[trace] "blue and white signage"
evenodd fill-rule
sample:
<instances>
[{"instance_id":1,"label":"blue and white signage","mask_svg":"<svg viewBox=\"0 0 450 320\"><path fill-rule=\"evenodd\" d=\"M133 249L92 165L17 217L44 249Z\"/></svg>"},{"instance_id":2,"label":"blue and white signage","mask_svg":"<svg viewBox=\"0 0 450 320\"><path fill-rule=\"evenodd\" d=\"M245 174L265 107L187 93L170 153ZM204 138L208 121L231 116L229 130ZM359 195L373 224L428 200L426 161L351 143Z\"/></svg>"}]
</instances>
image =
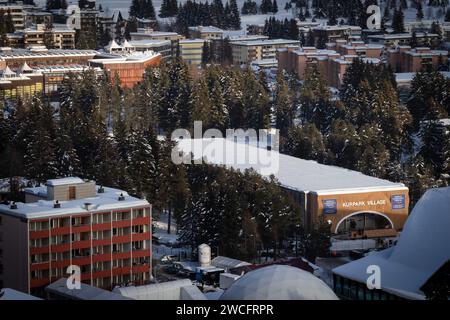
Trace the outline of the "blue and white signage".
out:
<instances>
[{"instance_id":1,"label":"blue and white signage","mask_svg":"<svg viewBox=\"0 0 450 320\"><path fill-rule=\"evenodd\" d=\"M404 209L405 207L405 196L404 194L402 195L392 195L391 197L391 201L392 209Z\"/></svg>"},{"instance_id":2,"label":"blue and white signage","mask_svg":"<svg viewBox=\"0 0 450 320\"><path fill-rule=\"evenodd\" d=\"M323 208L323 214L336 214L337 212L337 200L335 199L324 199L322 200Z\"/></svg>"}]
</instances>

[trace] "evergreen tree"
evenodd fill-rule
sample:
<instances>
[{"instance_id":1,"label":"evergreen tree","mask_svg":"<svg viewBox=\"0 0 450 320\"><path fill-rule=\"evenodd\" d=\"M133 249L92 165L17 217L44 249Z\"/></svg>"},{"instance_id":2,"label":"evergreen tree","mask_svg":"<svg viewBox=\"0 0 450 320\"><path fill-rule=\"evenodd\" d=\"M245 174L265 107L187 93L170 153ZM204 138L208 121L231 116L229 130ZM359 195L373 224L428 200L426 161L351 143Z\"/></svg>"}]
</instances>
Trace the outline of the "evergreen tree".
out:
<instances>
[{"instance_id":1,"label":"evergreen tree","mask_svg":"<svg viewBox=\"0 0 450 320\"><path fill-rule=\"evenodd\" d=\"M230 5L229 5L231 13L230 20L230 27L235 30L239 30L241 27L241 21L237 4L236 0L230 0Z\"/></svg>"},{"instance_id":2,"label":"evergreen tree","mask_svg":"<svg viewBox=\"0 0 450 320\"><path fill-rule=\"evenodd\" d=\"M417 12L416 17L418 20L422 20L424 17L424 15L421 1L420 0L417 4Z\"/></svg>"},{"instance_id":3,"label":"evergreen tree","mask_svg":"<svg viewBox=\"0 0 450 320\"><path fill-rule=\"evenodd\" d=\"M277 76L276 82L275 97L273 104L273 106L275 117L276 128L280 130L280 134L282 137L286 137L290 128L292 127L293 123L296 113L296 108L293 95L292 95L281 71Z\"/></svg>"},{"instance_id":4,"label":"evergreen tree","mask_svg":"<svg viewBox=\"0 0 450 320\"><path fill-rule=\"evenodd\" d=\"M289 131L287 139L285 148L286 152L292 156L308 160L315 160L321 162L324 160L325 154L325 146L323 137L321 133L314 124L309 123L303 126L298 126L292 127Z\"/></svg>"},{"instance_id":5,"label":"evergreen tree","mask_svg":"<svg viewBox=\"0 0 450 320\"><path fill-rule=\"evenodd\" d=\"M398 8L400 9L394 11L393 19L392 23L392 27L394 31L394 33L403 33L405 32L404 23L404 16L403 12L401 8Z\"/></svg>"}]
</instances>

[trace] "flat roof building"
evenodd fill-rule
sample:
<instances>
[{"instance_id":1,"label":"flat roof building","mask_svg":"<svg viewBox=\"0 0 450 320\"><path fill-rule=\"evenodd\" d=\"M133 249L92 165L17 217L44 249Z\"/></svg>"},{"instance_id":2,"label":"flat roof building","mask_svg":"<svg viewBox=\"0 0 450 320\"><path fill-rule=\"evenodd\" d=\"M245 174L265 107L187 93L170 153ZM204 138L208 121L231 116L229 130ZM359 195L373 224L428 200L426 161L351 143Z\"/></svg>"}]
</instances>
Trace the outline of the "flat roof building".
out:
<instances>
[{"instance_id":1,"label":"flat roof building","mask_svg":"<svg viewBox=\"0 0 450 320\"><path fill-rule=\"evenodd\" d=\"M219 40L223 38L223 33L225 32L221 29L213 26L192 26L194 27L189 27L189 33L190 37L195 39L212 40Z\"/></svg>"},{"instance_id":2,"label":"flat roof building","mask_svg":"<svg viewBox=\"0 0 450 320\"><path fill-rule=\"evenodd\" d=\"M446 50L432 50L427 47L422 47L412 48L409 46L398 46L387 51L387 60L389 64L394 72L401 73L418 72L429 67L437 69L441 63L443 67L448 65L448 58L449 52Z\"/></svg>"},{"instance_id":3,"label":"flat roof building","mask_svg":"<svg viewBox=\"0 0 450 320\"><path fill-rule=\"evenodd\" d=\"M145 52L134 52L122 54L106 54L100 55L95 59L90 60L89 65L92 67L99 67L105 70L109 75L111 79L115 79L115 73L119 77L121 86L125 88L130 88L142 81L146 68L150 66L154 67L159 65L162 59L162 54L151 51L147 51Z\"/></svg>"},{"instance_id":4,"label":"flat roof building","mask_svg":"<svg viewBox=\"0 0 450 320\"><path fill-rule=\"evenodd\" d=\"M206 161L212 164L223 165L239 170L243 170L252 168L258 173L265 177L275 176L281 187L290 192L298 203L302 213L302 220L306 227L310 227L317 218L322 215L329 222L333 233L338 234L353 236L353 231L362 230L372 230L390 228L398 231L402 229L408 215L408 208L409 202L408 189L405 185L365 175L359 172L338 167L320 164L314 161L300 159L274 151L270 151L247 144L234 142L228 139L215 138L217 139L183 139L178 141L179 148L186 154L193 153L194 159L206 157Z\"/></svg>"},{"instance_id":5,"label":"flat roof building","mask_svg":"<svg viewBox=\"0 0 450 320\"><path fill-rule=\"evenodd\" d=\"M205 40L201 39L184 39L179 41L179 47L180 57L189 65L197 66L201 64L202 60L203 48Z\"/></svg>"},{"instance_id":6,"label":"flat roof building","mask_svg":"<svg viewBox=\"0 0 450 320\"><path fill-rule=\"evenodd\" d=\"M2 252L0 280L3 286L8 287L24 292L42 296L47 285L63 277L67 277L67 268L71 265L80 266L81 282L110 290L117 285L132 283L143 284L149 280L151 273L151 206L147 201L130 196L122 190L98 186L94 182L75 178L49 179L46 185L25 189L25 203L0 204L0 248Z\"/></svg>"},{"instance_id":7,"label":"flat roof building","mask_svg":"<svg viewBox=\"0 0 450 320\"><path fill-rule=\"evenodd\" d=\"M278 49L283 48L294 45L300 45L300 41L295 40L283 39L272 39L270 40L255 40L237 41L233 41L229 44L231 44L233 60L233 64L240 65L244 64L249 65L253 61L257 60L276 59L276 53Z\"/></svg>"}]
</instances>

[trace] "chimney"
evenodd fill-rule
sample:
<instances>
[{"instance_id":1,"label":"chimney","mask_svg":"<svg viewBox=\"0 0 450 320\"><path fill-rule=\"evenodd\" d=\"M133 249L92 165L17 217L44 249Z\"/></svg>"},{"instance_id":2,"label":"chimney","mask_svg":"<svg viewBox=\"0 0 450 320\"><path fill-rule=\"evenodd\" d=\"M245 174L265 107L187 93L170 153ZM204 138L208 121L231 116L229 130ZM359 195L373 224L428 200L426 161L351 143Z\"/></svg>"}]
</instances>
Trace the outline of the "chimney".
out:
<instances>
[{"instance_id":1,"label":"chimney","mask_svg":"<svg viewBox=\"0 0 450 320\"><path fill-rule=\"evenodd\" d=\"M61 205L57 199L54 203L54 208L61 208Z\"/></svg>"},{"instance_id":2,"label":"chimney","mask_svg":"<svg viewBox=\"0 0 450 320\"><path fill-rule=\"evenodd\" d=\"M121 193L118 198L118 201L124 201L125 199L125 195L124 197L123 193Z\"/></svg>"},{"instance_id":3,"label":"chimney","mask_svg":"<svg viewBox=\"0 0 450 320\"><path fill-rule=\"evenodd\" d=\"M99 193L104 193L105 190L104 190L103 186L100 186L97 191Z\"/></svg>"},{"instance_id":4,"label":"chimney","mask_svg":"<svg viewBox=\"0 0 450 320\"><path fill-rule=\"evenodd\" d=\"M13 201L10 206L10 209L17 209L17 206L16 202Z\"/></svg>"}]
</instances>

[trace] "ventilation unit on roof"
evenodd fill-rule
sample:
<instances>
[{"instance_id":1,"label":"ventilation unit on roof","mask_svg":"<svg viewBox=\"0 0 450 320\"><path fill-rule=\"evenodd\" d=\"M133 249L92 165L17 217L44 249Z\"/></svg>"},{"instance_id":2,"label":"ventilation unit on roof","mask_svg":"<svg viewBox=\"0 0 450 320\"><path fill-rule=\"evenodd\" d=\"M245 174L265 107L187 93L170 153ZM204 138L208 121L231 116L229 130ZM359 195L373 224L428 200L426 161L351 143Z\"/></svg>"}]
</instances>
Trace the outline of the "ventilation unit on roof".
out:
<instances>
[{"instance_id":1,"label":"ventilation unit on roof","mask_svg":"<svg viewBox=\"0 0 450 320\"><path fill-rule=\"evenodd\" d=\"M125 195L124 197L123 193L121 193L118 198L118 201L124 201L125 199Z\"/></svg>"},{"instance_id":2,"label":"ventilation unit on roof","mask_svg":"<svg viewBox=\"0 0 450 320\"><path fill-rule=\"evenodd\" d=\"M16 202L12 202L11 206L10 204L10 209L17 209L17 205Z\"/></svg>"},{"instance_id":3,"label":"ventilation unit on roof","mask_svg":"<svg viewBox=\"0 0 450 320\"><path fill-rule=\"evenodd\" d=\"M54 208L61 208L61 205L57 199L54 203Z\"/></svg>"}]
</instances>

